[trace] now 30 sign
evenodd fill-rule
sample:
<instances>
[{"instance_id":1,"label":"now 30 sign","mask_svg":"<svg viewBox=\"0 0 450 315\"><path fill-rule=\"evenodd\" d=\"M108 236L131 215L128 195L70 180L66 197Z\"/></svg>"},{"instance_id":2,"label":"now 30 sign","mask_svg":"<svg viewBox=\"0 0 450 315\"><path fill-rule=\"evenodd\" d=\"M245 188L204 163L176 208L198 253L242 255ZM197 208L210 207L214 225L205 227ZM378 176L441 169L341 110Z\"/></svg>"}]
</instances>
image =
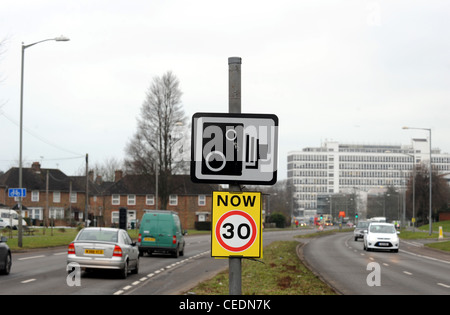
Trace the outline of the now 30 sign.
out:
<instances>
[{"instance_id":1,"label":"now 30 sign","mask_svg":"<svg viewBox=\"0 0 450 315\"><path fill-rule=\"evenodd\" d=\"M212 224L211 257L237 257L262 258L262 235L261 214L262 210L261 205L261 192L213 192Z\"/></svg>"}]
</instances>

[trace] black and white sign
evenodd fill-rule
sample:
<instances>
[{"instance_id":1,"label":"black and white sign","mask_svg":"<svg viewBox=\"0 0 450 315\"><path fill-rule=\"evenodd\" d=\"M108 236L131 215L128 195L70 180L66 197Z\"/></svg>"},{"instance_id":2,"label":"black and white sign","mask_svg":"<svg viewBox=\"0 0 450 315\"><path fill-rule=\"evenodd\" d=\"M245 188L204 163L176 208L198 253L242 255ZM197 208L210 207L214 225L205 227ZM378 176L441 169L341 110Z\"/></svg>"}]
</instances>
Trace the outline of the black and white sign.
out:
<instances>
[{"instance_id":1,"label":"black and white sign","mask_svg":"<svg viewBox=\"0 0 450 315\"><path fill-rule=\"evenodd\" d=\"M191 166L191 179L195 182L220 183L230 183L272 185L276 183L277 177L278 119L276 115L266 114L231 114L209 113L195 113L192 119Z\"/></svg>"}]
</instances>

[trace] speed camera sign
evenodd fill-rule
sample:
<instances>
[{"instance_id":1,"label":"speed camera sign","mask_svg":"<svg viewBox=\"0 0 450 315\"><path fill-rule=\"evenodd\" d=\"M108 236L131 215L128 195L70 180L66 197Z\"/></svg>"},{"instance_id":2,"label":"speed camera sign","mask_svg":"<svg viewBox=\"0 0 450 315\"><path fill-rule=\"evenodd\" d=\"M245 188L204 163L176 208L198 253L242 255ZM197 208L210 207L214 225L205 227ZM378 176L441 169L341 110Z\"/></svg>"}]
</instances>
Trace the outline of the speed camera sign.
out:
<instances>
[{"instance_id":1,"label":"speed camera sign","mask_svg":"<svg viewBox=\"0 0 450 315\"><path fill-rule=\"evenodd\" d=\"M245 192L241 193L225 192L213 192L213 204L212 223L213 227L211 244L212 248L211 253L211 257L228 257L232 256L262 258L261 212L261 193L257 192Z\"/></svg>"},{"instance_id":2,"label":"speed camera sign","mask_svg":"<svg viewBox=\"0 0 450 315\"><path fill-rule=\"evenodd\" d=\"M246 114L224 113L195 113L192 118L191 153L190 173L192 181L198 183L243 184L274 185L277 181L278 116L271 114Z\"/></svg>"}]
</instances>

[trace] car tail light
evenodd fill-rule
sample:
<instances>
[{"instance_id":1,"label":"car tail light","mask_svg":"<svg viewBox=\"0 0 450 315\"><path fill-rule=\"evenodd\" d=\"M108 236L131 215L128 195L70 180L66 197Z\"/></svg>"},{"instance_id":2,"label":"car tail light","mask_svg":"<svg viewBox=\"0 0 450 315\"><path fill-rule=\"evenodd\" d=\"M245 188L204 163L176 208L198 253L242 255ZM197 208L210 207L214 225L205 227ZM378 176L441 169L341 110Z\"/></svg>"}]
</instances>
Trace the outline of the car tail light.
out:
<instances>
[{"instance_id":1,"label":"car tail light","mask_svg":"<svg viewBox=\"0 0 450 315\"><path fill-rule=\"evenodd\" d=\"M139 244L142 240L142 236L141 233L139 233L138 238L138 239Z\"/></svg>"},{"instance_id":2,"label":"car tail light","mask_svg":"<svg viewBox=\"0 0 450 315\"><path fill-rule=\"evenodd\" d=\"M176 236L177 235L173 235L173 242L172 240L173 244L176 244L177 241Z\"/></svg>"},{"instance_id":3,"label":"car tail light","mask_svg":"<svg viewBox=\"0 0 450 315\"><path fill-rule=\"evenodd\" d=\"M120 246L116 245L115 246L115 247L113 251L113 257L122 257L122 250Z\"/></svg>"},{"instance_id":4,"label":"car tail light","mask_svg":"<svg viewBox=\"0 0 450 315\"><path fill-rule=\"evenodd\" d=\"M74 243L70 243L72 244L69 244L68 250L68 254L75 254L75 248Z\"/></svg>"}]
</instances>

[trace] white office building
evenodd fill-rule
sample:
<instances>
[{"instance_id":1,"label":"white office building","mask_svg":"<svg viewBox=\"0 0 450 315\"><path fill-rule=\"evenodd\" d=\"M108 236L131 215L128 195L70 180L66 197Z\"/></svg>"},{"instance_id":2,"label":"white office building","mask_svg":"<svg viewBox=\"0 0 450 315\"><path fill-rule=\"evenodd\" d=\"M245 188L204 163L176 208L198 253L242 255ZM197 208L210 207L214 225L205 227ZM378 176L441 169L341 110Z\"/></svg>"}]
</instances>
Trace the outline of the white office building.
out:
<instances>
[{"instance_id":1,"label":"white office building","mask_svg":"<svg viewBox=\"0 0 450 315\"><path fill-rule=\"evenodd\" d=\"M427 139L413 139L411 145L378 145L356 144L344 144L334 141L326 141L319 147L307 147L300 151L293 151L288 153L287 162L288 178L294 184L294 210L301 211L318 209L318 196L356 192L362 194L375 190L382 190L391 185L404 190L412 172L414 163L424 163L427 167L429 163L429 144ZM443 174L446 178L450 178L450 154L443 153L437 148L432 148L432 162L433 168Z\"/></svg>"}]
</instances>

